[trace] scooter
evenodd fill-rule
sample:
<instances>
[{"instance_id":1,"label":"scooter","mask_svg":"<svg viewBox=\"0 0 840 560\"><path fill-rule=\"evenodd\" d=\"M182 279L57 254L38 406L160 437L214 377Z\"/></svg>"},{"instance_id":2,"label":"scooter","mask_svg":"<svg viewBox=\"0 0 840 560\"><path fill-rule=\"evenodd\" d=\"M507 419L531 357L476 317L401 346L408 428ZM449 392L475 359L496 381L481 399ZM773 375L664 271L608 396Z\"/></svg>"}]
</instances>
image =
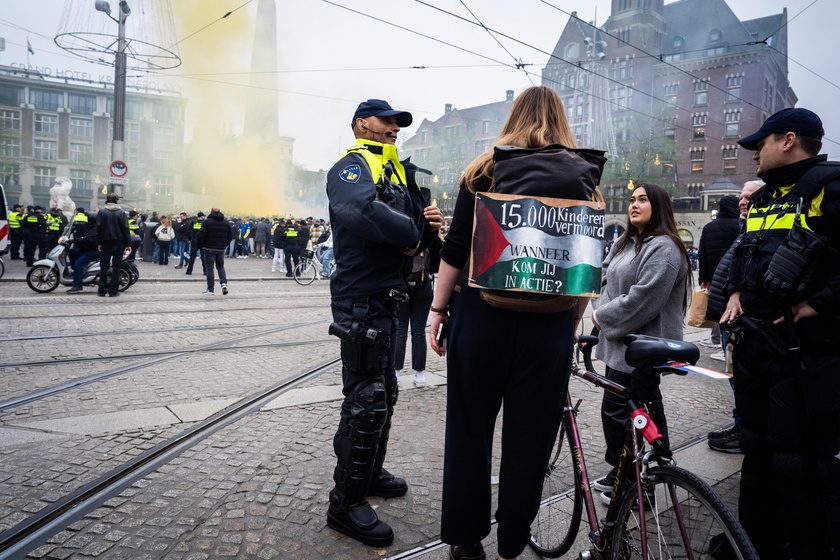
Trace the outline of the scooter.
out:
<instances>
[{"instance_id":1,"label":"scooter","mask_svg":"<svg viewBox=\"0 0 840 560\"><path fill-rule=\"evenodd\" d=\"M68 260L69 248L72 243L72 239L61 237L58 244L49 252L46 258L36 261L27 274L26 281L30 288L39 293L47 293L53 291L60 285L73 286L73 271ZM136 270L136 265L124 261L119 271L120 277L118 291L123 292L134 283L139 275L132 274L132 267ZM86 265L83 280L83 285L98 285L100 270L99 260L95 260ZM107 274L111 273L112 269L108 269Z\"/></svg>"}]
</instances>

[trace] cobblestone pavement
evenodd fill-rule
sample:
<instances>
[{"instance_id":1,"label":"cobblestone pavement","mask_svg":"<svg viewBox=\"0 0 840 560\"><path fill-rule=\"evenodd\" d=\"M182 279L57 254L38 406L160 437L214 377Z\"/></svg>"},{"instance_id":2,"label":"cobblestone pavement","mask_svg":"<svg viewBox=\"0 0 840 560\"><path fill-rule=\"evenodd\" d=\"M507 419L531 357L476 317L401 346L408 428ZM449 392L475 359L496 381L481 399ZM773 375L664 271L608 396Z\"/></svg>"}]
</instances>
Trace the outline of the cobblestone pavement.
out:
<instances>
[{"instance_id":1,"label":"cobblestone pavement","mask_svg":"<svg viewBox=\"0 0 840 560\"><path fill-rule=\"evenodd\" d=\"M327 283L320 282L304 287L271 271L270 259L229 259L227 263L231 295L204 296L202 276L186 277L182 270L141 263L141 281L116 299L96 297L93 287L76 296L64 293L36 294L22 281L26 270L18 261L7 262L7 274L0 282L0 361L4 365L0 401L107 371L114 376L0 412L0 531L8 529L57 499L230 404L294 374L338 358L338 343L326 335L330 315ZM405 498L371 500L382 518L395 527L396 541L385 549L370 548L325 527L325 516L334 460L331 445L340 403L340 369L334 366L258 411L208 437L52 538L28 556L34 558L211 559L215 558L368 559L403 556L414 549L430 560L445 559L446 549L438 544L446 380L445 362L430 352L427 387L416 389L404 378L385 466L408 481L411 489ZM710 429L728 425L733 398L727 382L697 376L667 376L662 384L673 445L693 444L713 474L721 471L719 491L732 505L737 497L737 467L732 468L733 457L711 453L702 439ZM579 420L591 475L605 474L599 411L601 393L578 379L570 387L574 399L583 398ZM697 341L709 332L686 328L686 339ZM719 368L703 347L700 365ZM493 531L485 542L489 555L495 552ZM576 544L582 551L586 539L582 535ZM96 361L59 361L99 357ZM522 558L536 558L529 550Z\"/></svg>"}]
</instances>

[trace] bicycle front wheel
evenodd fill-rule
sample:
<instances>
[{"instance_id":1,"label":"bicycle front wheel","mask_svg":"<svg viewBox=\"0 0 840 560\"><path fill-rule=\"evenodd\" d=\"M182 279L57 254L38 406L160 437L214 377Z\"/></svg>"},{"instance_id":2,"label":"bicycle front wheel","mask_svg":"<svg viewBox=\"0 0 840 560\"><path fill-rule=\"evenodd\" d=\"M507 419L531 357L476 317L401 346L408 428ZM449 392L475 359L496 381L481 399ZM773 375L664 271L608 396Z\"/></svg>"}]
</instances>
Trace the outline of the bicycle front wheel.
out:
<instances>
[{"instance_id":1,"label":"bicycle front wheel","mask_svg":"<svg viewBox=\"0 0 840 560\"><path fill-rule=\"evenodd\" d=\"M569 550L576 539L581 520L582 504L581 490L578 485L568 429L565 420L561 424L560 430L547 467L544 481L541 506L531 526L530 546L540 555L547 558L558 558Z\"/></svg>"},{"instance_id":2,"label":"bicycle front wheel","mask_svg":"<svg viewBox=\"0 0 840 560\"><path fill-rule=\"evenodd\" d=\"M645 501L644 512L647 555L642 550L640 519L636 488L634 483L622 495L611 547L612 560L641 559L646 560L736 558L740 560L758 560L758 556L745 531L731 511L705 482L689 471L670 465L650 467L644 487Z\"/></svg>"},{"instance_id":3,"label":"bicycle front wheel","mask_svg":"<svg viewBox=\"0 0 840 560\"><path fill-rule=\"evenodd\" d=\"M294 268L293 275L296 282L301 285L309 285L315 280L317 272L316 267L311 263L307 261L302 261Z\"/></svg>"}]
</instances>

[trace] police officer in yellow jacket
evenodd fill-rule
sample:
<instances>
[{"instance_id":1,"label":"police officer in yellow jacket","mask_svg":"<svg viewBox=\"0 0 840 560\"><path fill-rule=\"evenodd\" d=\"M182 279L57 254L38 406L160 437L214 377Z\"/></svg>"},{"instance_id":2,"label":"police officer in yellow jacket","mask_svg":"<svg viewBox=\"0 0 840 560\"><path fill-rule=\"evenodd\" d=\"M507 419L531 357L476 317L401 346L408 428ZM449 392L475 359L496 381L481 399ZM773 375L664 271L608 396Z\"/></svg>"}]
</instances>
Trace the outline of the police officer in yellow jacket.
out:
<instances>
[{"instance_id":1,"label":"police officer in yellow jacket","mask_svg":"<svg viewBox=\"0 0 840 560\"><path fill-rule=\"evenodd\" d=\"M10 231L11 243L10 252L11 256L11 260L21 260L20 251L20 247L23 242L24 237L21 223L24 218L21 205L16 203L13 207L13 211L8 214L8 219Z\"/></svg>"},{"instance_id":2,"label":"police officer in yellow jacket","mask_svg":"<svg viewBox=\"0 0 840 560\"><path fill-rule=\"evenodd\" d=\"M330 284L334 322L329 332L341 339L344 399L339 426L333 442L337 463L334 474L335 488L331 491L327 520L329 526L371 546L386 546L393 541L393 530L377 517L366 496L395 497L404 495L408 489L406 481L389 473L383 467L393 411L397 400L397 383L394 367L394 346L391 342L397 331L397 304L405 297L406 287L402 270L409 257L435 237L442 223L442 215L438 207L426 206L418 187L409 188L405 169L398 159L395 144L399 129L412 123L411 113L393 109L385 100L371 99L359 104L351 124L357 142L328 172L327 189L336 263Z\"/></svg>"},{"instance_id":3,"label":"police officer in yellow jacket","mask_svg":"<svg viewBox=\"0 0 840 560\"><path fill-rule=\"evenodd\" d=\"M745 232L734 252L724 291L729 298L721 322L734 333L733 363L736 407L743 421L739 442L744 455L740 482L739 517L762 560L840 558L840 330L840 164L819 153L824 132L819 116L805 108L782 109L767 119L757 132L738 141L743 148L756 151L757 175L767 183L751 196Z\"/></svg>"},{"instance_id":4,"label":"police officer in yellow jacket","mask_svg":"<svg viewBox=\"0 0 840 560\"><path fill-rule=\"evenodd\" d=\"M47 223L43 213L43 208L39 205L33 206L32 213L28 213L22 224L25 231L24 246L24 258L28 267L32 266L35 259L35 253L37 248L38 252L37 260L46 258L46 237Z\"/></svg>"},{"instance_id":5,"label":"police officer in yellow jacket","mask_svg":"<svg viewBox=\"0 0 840 560\"><path fill-rule=\"evenodd\" d=\"M53 207L45 217L47 222L46 243L46 248L47 252L51 251L58 243L58 240L62 234L68 223L68 219L63 214L62 210L57 207Z\"/></svg>"}]
</instances>

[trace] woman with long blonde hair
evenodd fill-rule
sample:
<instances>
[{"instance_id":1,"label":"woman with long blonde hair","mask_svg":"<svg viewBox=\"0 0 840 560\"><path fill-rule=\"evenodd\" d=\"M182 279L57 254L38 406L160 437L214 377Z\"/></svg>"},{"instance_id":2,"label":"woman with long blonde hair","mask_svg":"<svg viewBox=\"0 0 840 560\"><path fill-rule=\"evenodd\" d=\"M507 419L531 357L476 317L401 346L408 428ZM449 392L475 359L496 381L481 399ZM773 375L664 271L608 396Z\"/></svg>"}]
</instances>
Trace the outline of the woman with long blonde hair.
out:
<instances>
[{"instance_id":1,"label":"woman with long blonde hair","mask_svg":"<svg viewBox=\"0 0 840 560\"><path fill-rule=\"evenodd\" d=\"M468 286L462 271L468 270L472 243L476 193L494 190L495 146L515 146L521 148L539 148L558 144L566 159L552 171L551 187L543 187L540 196L567 198L584 183L594 189L600 177L600 167L581 156L568 123L562 101L552 89L540 86L528 88L513 101L511 111L496 144L468 165L462 177L451 228L444 242L432 311L431 346L439 355L445 351L437 336L441 329L448 329L446 442L445 447L441 539L450 545L451 560L482 560L486 557L481 542L490 532L492 446L496 419L503 403L504 411L498 505L495 515L498 525L498 556L503 559L516 558L524 549L530 537L530 526L539 508L544 472L560 423L570 371L576 316L587 300L568 310L545 313L523 312L494 307L482 298L480 289ZM603 154L591 155L603 165Z\"/></svg>"}]
</instances>

